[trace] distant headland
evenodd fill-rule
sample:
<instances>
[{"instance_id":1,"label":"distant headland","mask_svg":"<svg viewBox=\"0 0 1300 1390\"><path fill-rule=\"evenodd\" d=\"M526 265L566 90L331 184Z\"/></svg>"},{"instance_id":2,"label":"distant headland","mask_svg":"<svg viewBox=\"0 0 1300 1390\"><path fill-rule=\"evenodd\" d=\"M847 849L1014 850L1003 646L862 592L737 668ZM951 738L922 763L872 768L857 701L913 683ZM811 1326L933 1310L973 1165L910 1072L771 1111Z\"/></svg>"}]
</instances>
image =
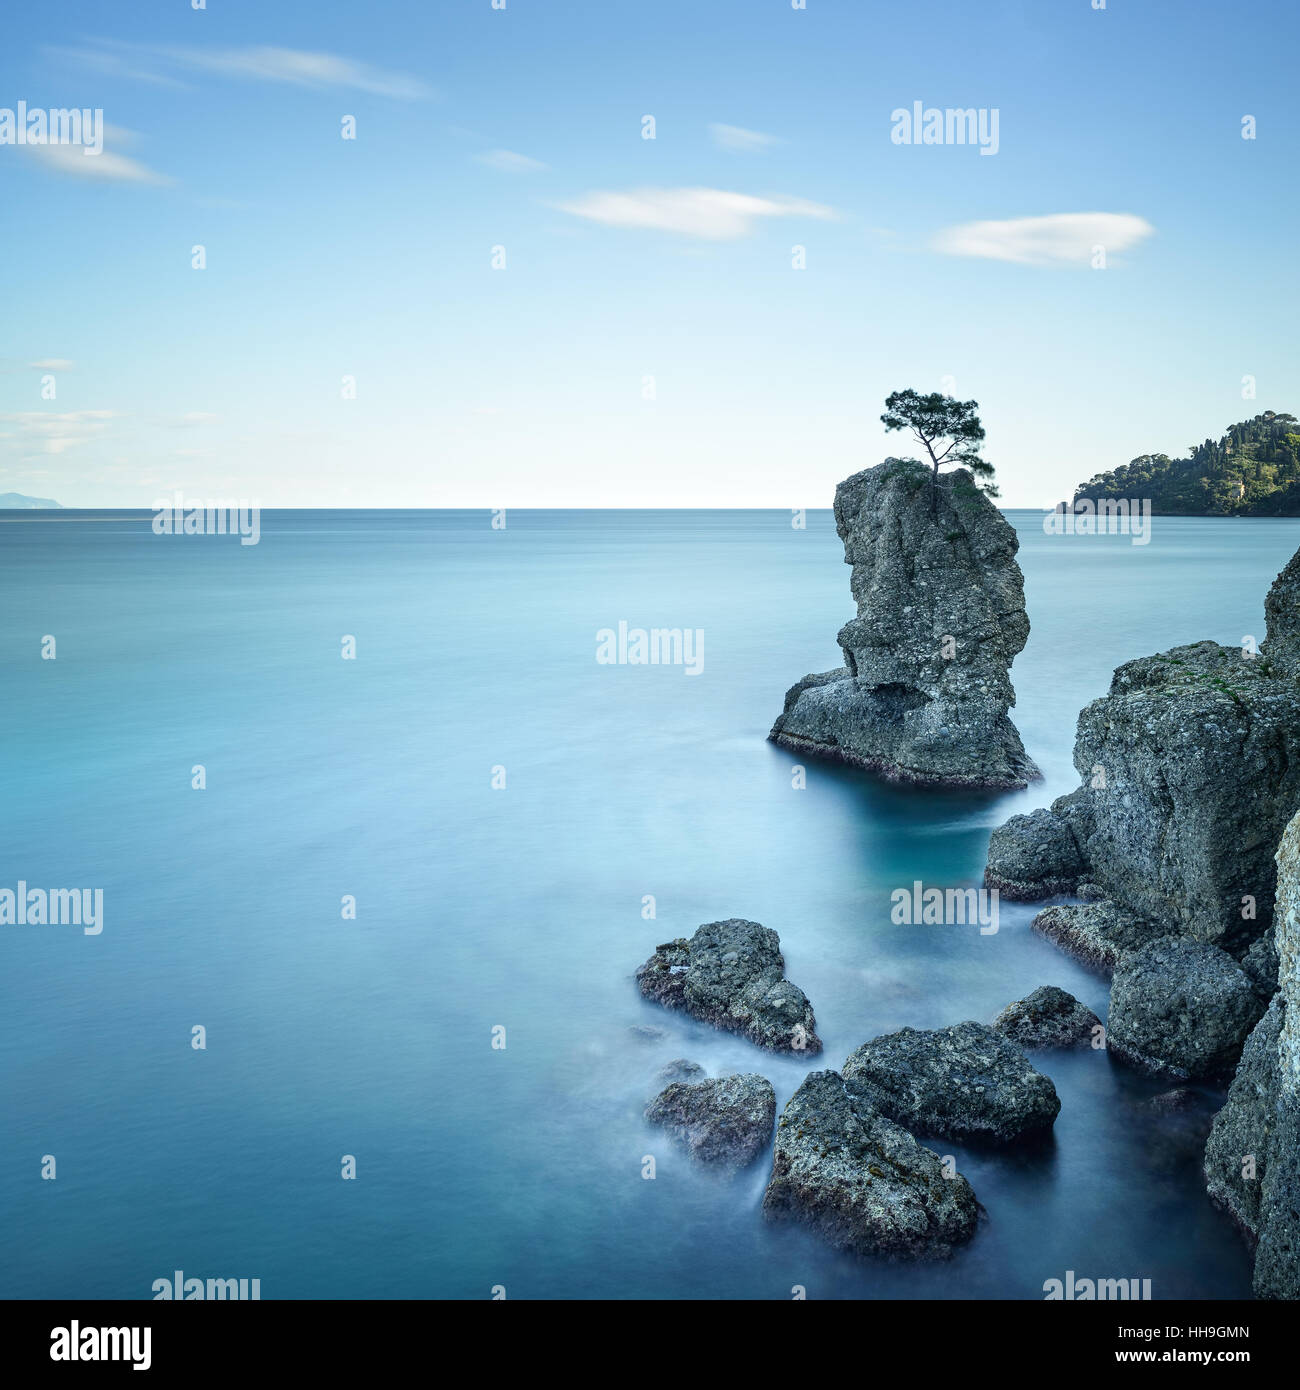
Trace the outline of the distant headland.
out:
<instances>
[{"instance_id":1,"label":"distant headland","mask_svg":"<svg viewBox=\"0 0 1300 1390\"><path fill-rule=\"evenodd\" d=\"M1205 516L1300 516L1300 423L1292 414L1267 411L1251 419L1232 425L1220 440L1189 446L1188 457L1173 460L1165 454L1144 454L1111 471L1098 474L1075 490L1074 501L1128 498L1149 498L1153 514Z\"/></svg>"},{"instance_id":2,"label":"distant headland","mask_svg":"<svg viewBox=\"0 0 1300 1390\"><path fill-rule=\"evenodd\" d=\"M14 492L0 493L0 510L21 509L62 509L62 504L51 499L31 497Z\"/></svg>"}]
</instances>

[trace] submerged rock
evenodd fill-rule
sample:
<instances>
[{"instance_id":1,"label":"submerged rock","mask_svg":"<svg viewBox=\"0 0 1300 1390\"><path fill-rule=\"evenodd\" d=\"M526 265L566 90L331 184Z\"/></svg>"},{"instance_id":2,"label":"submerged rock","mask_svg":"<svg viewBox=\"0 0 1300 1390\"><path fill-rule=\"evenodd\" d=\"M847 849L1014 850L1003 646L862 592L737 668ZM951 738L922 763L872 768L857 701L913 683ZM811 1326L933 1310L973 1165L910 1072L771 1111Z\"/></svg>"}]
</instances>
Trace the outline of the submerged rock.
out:
<instances>
[{"instance_id":1,"label":"submerged rock","mask_svg":"<svg viewBox=\"0 0 1300 1390\"><path fill-rule=\"evenodd\" d=\"M932 511L930 471L908 460L891 459L842 481L835 495L836 526L845 549L857 614L837 634L845 666L805 678L790 689L769 737L799 754L831 758L902 781L923 784L1020 788L1039 775L1007 713L1015 698L1008 671L1029 635L1015 532L963 469L939 477L937 512Z\"/></svg>"},{"instance_id":2,"label":"submerged rock","mask_svg":"<svg viewBox=\"0 0 1300 1390\"><path fill-rule=\"evenodd\" d=\"M771 1138L776 1109L775 1092L767 1078L754 1074L738 1074L689 1083L675 1082L662 1091L645 1109L646 1121L664 1127L697 1161L738 1170L753 1161L766 1147Z\"/></svg>"},{"instance_id":3,"label":"submerged rock","mask_svg":"<svg viewBox=\"0 0 1300 1390\"><path fill-rule=\"evenodd\" d=\"M1102 1027L1099 1018L1071 994L1055 986L1042 986L1023 999L1006 1006L993 1020L992 1028L1020 1048L1049 1048L1072 1047L1091 1044L1095 1029Z\"/></svg>"},{"instance_id":4,"label":"submerged rock","mask_svg":"<svg viewBox=\"0 0 1300 1390\"><path fill-rule=\"evenodd\" d=\"M860 1254L915 1258L944 1258L975 1233L979 1209L968 1181L954 1170L948 1177L941 1159L859 1097L850 1094L839 1074L829 1070L809 1074L786 1106L778 1124L772 1172L763 1201L763 1214L768 1220L795 1219L810 1225L835 1247Z\"/></svg>"},{"instance_id":5,"label":"submerged rock","mask_svg":"<svg viewBox=\"0 0 1300 1390\"><path fill-rule=\"evenodd\" d=\"M654 955L635 971L638 988L644 997L669 1008L683 1010L695 1018L743 1036L768 1049L814 1054L822 1050L811 1005L801 990L784 978L784 963L776 931L745 919L729 919L702 925L690 939L680 938L657 947Z\"/></svg>"},{"instance_id":6,"label":"submerged rock","mask_svg":"<svg viewBox=\"0 0 1300 1390\"><path fill-rule=\"evenodd\" d=\"M1197 1100L1196 1092L1189 1087L1182 1086L1160 1093L1145 1102L1145 1108L1152 1113L1163 1115L1184 1113L1194 1108Z\"/></svg>"},{"instance_id":7,"label":"submerged rock","mask_svg":"<svg viewBox=\"0 0 1300 1390\"><path fill-rule=\"evenodd\" d=\"M1116 968L1112 983L1107 1036L1108 1049L1117 1057L1158 1075L1181 1079L1212 1079L1230 1073L1240 1057L1244 1042L1265 1008L1246 973L1231 956L1217 947L1185 938L1165 937L1125 956Z\"/></svg>"},{"instance_id":8,"label":"submerged rock","mask_svg":"<svg viewBox=\"0 0 1300 1390\"><path fill-rule=\"evenodd\" d=\"M870 1040L850 1055L842 1069L846 1089L873 1104L883 1115L923 1135L1006 1143L1050 1129L1061 1106L1052 1081L1035 1069L1018 1047L986 1025L970 1021L932 1032L908 1028Z\"/></svg>"},{"instance_id":9,"label":"submerged rock","mask_svg":"<svg viewBox=\"0 0 1300 1390\"><path fill-rule=\"evenodd\" d=\"M685 1059L674 1059L659 1069L655 1077L657 1084L663 1087L676 1083L695 1083L707 1077L706 1069L698 1063Z\"/></svg>"},{"instance_id":10,"label":"submerged rock","mask_svg":"<svg viewBox=\"0 0 1300 1390\"><path fill-rule=\"evenodd\" d=\"M1034 918L1031 926L1076 960L1105 974L1110 975L1124 957L1167 934L1163 929L1137 916L1109 899L1077 905L1058 905L1043 910Z\"/></svg>"}]
</instances>

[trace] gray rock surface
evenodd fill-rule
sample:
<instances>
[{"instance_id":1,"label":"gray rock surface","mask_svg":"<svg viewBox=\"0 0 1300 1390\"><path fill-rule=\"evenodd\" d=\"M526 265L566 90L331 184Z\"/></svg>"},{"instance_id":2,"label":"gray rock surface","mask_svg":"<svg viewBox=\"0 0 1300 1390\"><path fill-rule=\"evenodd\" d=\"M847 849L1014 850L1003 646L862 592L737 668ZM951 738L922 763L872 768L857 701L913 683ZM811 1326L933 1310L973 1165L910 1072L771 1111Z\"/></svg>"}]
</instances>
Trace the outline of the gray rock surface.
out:
<instances>
[{"instance_id":1,"label":"gray rock surface","mask_svg":"<svg viewBox=\"0 0 1300 1390\"><path fill-rule=\"evenodd\" d=\"M1235 960L1218 947L1185 938L1167 936L1123 957L1113 975L1107 1030L1107 1048L1115 1056L1159 1076L1181 1079L1213 1079L1232 1074L1246 1039L1266 1007L1248 977Z\"/></svg>"},{"instance_id":2,"label":"gray rock surface","mask_svg":"<svg viewBox=\"0 0 1300 1390\"><path fill-rule=\"evenodd\" d=\"M1274 934L1272 931L1255 941L1240 958L1240 962L1256 989L1266 1001L1270 999L1279 987L1279 961Z\"/></svg>"},{"instance_id":3,"label":"gray rock surface","mask_svg":"<svg viewBox=\"0 0 1300 1390\"><path fill-rule=\"evenodd\" d=\"M1253 1247L1258 1237L1262 1182L1268 1166L1280 1086L1278 1042L1284 1016L1282 999L1279 995L1252 1032L1244 1048L1225 1104L1216 1116L1206 1147L1204 1168L1209 1196L1232 1215ZM1242 1171L1253 1156L1256 1177L1247 1179Z\"/></svg>"},{"instance_id":4,"label":"gray rock surface","mask_svg":"<svg viewBox=\"0 0 1300 1390\"><path fill-rule=\"evenodd\" d=\"M743 1168L765 1150L771 1138L776 1110L775 1090L767 1079L755 1074L737 1074L690 1083L675 1082L666 1087L645 1109L646 1121L662 1127L698 1161L727 1169Z\"/></svg>"},{"instance_id":5,"label":"gray rock surface","mask_svg":"<svg viewBox=\"0 0 1300 1390\"><path fill-rule=\"evenodd\" d=\"M814 1054L821 1050L812 1008L804 993L784 977L784 963L776 931L745 919L729 919L702 925L690 939L680 938L657 947L655 952L636 972L636 982L643 997L669 1008L683 1010L695 1018L743 1036L768 1049Z\"/></svg>"},{"instance_id":6,"label":"gray rock surface","mask_svg":"<svg viewBox=\"0 0 1300 1390\"><path fill-rule=\"evenodd\" d=\"M829 757L901 781L930 785L1022 787L1039 775L1007 713L1015 698L1008 671L1029 635L1015 531L961 468L939 478L937 515L932 514L930 471L913 462L891 458L840 483L835 496L836 526L852 571L850 587L858 612L837 634L845 666L805 678L790 689L769 737L800 755Z\"/></svg>"},{"instance_id":7,"label":"gray rock surface","mask_svg":"<svg viewBox=\"0 0 1300 1390\"><path fill-rule=\"evenodd\" d=\"M1265 599L1266 637L1261 646L1261 654L1269 666L1279 673L1300 679L1300 550L1297 551L1276 578Z\"/></svg>"},{"instance_id":8,"label":"gray rock surface","mask_svg":"<svg viewBox=\"0 0 1300 1390\"><path fill-rule=\"evenodd\" d=\"M974 1236L980 1210L967 1180L955 1171L949 1178L938 1155L923 1147L905 1130L878 1113L869 1103L849 1093L840 1075L830 1070L810 1073L787 1104L778 1124L772 1171L762 1205L768 1220L799 1220L816 1230L835 1247L861 1254L909 1258L943 1258Z\"/></svg>"},{"instance_id":9,"label":"gray rock surface","mask_svg":"<svg viewBox=\"0 0 1300 1390\"><path fill-rule=\"evenodd\" d=\"M970 1021L930 1032L908 1028L870 1040L849 1055L842 1072L845 1087L897 1123L925 1136L1007 1143L1051 1129L1061 1104L1051 1080L1036 1070L1018 1047L986 1025Z\"/></svg>"},{"instance_id":10,"label":"gray rock surface","mask_svg":"<svg viewBox=\"0 0 1300 1390\"><path fill-rule=\"evenodd\" d=\"M1300 682L1267 655L1245 660L1240 649L1202 642L1126 663L1115 671L1109 693L1080 713L1073 760L1084 784L1035 818L1013 818L991 836L986 882L997 887L1003 879L1020 885L1023 898L1059 893L1071 870L1070 839L1084 863L1076 878L1098 884L1111 899L1166 930L1223 946L1240 956L1271 924L1276 872L1272 856L1289 818L1300 803ZM1285 642L1271 630L1263 650L1291 650Z\"/></svg>"},{"instance_id":11,"label":"gray rock surface","mask_svg":"<svg viewBox=\"0 0 1300 1390\"><path fill-rule=\"evenodd\" d=\"M1277 905L1275 921L1279 990L1246 1045L1225 1105L1215 1120L1205 1153L1205 1173L1210 1196L1229 1210L1256 1246L1254 1287L1257 1297L1292 1300L1300 1299L1300 818L1298 814L1288 825L1277 852ZM1270 598L1270 620L1279 603L1277 584ZM1253 1158L1254 1178L1243 1173L1247 1158Z\"/></svg>"},{"instance_id":12,"label":"gray rock surface","mask_svg":"<svg viewBox=\"0 0 1300 1390\"><path fill-rule=\"evenodd\" d=\"M1300 1103L1284 1072L1268 1148L1270 1159L1262 1184L1260 1207L1260 1225L1256 1254L1254 1289L1256 1297L1294 1301L1300 1298ZM1285 1056L1287 1023L1294 1014L1294 1008L1288 1008L1279 1047Z\"/></svg>"},{"instance_id":13,"label":"gray rock surface","mask_svg":"<svg viewBox=\"0 0 1300 1390\"><path fill-rule=\"evenodd\" d=\"M1026 815L1015 815L991 833L984 883L987 888L997 888L1005 899L1016 901L1036 901L1047 897L1076 893L1087 867L1068 822L1052 809L1040 808Z\"/></svg>"},{"instance_id":14,"label":"gray rock surface","mask_svg":"<svg viewBox=\"0 0 1300 1390\"><path fill-rule=\"evenodd\" d=\"M992 1028L1019 1048L1065 1048L1091 1045L1095 1029L1101 1026L1099 1018L1071 994L1055 986L1041 986L1022 999L1008 1005L993 1019Z\"/></svg>"},{"instance_id":15,"label":"gray rock surface","mask_svg":"<svg viewBox=\"0 0 1300 1390\"><path fill-rule=\"evenodd\" d=\"M1275 879L1273 856L1287 822L1300 802L1300 683L1280 675L1264 658L1244 659L1240 649L1201 643L1125 664L1116 670L1110 694L1081 712L1074 761L1086 784L1072 795L1080 810L1074 827L1095 879L1117 900L1166 928L1232 949L1245 949L1271 921ZM1105 787L1092 787L1092 768L1104 768ZM1243 900L1254 901L1254 915L1243 917Z\"/></svg>"},{"instance_id":16,"label":"gray rock surface","mask_svg":"<svg viewBox=\"0 0 1300 1390\"><path fill-rule=\"evenodd\" d=\"M1044 909L1033 918L1032 927L1076 960L1108 976L1125 956L1170 933L1137 916L1109 899L1081 904L1058 905Z\"/></svg>"}]
</instances>

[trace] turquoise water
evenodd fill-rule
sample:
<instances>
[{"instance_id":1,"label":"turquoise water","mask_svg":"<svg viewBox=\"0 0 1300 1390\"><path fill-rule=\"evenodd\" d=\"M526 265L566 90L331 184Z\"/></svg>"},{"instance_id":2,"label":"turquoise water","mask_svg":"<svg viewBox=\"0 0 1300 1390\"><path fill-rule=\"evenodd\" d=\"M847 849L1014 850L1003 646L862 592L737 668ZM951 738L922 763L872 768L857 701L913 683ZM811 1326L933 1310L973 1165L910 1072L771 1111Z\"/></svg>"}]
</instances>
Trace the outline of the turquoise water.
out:
<instances>
[{"instance_id":1,"label":"turquoise water","mask_svg":"<svg viewBox=\"0 0 1300 1390\"><path fill-rule=\"evenodd\" d=\"M477 513L266 513L256 547L225 537L154 537L146 520L101 513L0 518L0 647L5 719L1 886L102 887L105 928L0 926L0 1203L7 1227L0 1296L147 1298L162 1276L260 1277L263 1297L527 1297L788 1297L798 1283L813 1297L1039 1298L1049 1277L1149 1277L1156 1297L1247 1296L1250 1262L1235 1233L1202 1194L1196 1121L1148 1116L1138 1103L1158 1089L1095 1053L1040 1056L1064 1103L1050 1146L1008 1156L946 1144L989 1213L972 1245L947 1264L912 1267L841 1257L801 1230L761 1221L762 1164L728 1182L694 1168L639 1118L656 1069L674 1056L770 1076L783 1104L810 1066L833 1066L874 1033L982 1018L1041 983L1059 983L1104 1016L1107 987L1030 933L1031 906L1003 905L999 932L890 924L892 888L977 884L991 826L1071 788L1074 718L1121 661L1191 640L1263 637L1263 594L1300 540L1297 521L1155 518L1153 540L1043 536L1040 512L1015 513L1033 634L1014 668L1017 725L1046 779L1021 794L916 793L816 763L796 791L791 756L764 741L789 683L839 662L833 636L853 610L829 511L795 531L786 512L510 513L505 531ZM640 1001L630 977L655 944L720 916L750 916L780 931L790 975L811 997L826 1050L815 1062L771 1055ZM703 671L596 663L596 630L631 626L704 629Z\"/></svg>"}]
</instances>

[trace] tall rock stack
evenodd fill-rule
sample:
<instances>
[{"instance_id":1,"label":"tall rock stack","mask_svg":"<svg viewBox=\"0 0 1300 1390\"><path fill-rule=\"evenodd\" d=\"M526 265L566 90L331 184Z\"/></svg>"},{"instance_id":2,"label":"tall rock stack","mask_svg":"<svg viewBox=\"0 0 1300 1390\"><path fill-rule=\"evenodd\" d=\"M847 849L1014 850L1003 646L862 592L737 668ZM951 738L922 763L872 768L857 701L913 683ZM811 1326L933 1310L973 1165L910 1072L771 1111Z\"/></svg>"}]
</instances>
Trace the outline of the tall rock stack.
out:
<instances>
[{"instance_id":1,"label":"tall rock stack","mask_svg":"<svg viewBox=\"0 0 1300 1390\"><path fill-rule=\"evenodd\" d=\"M769 737L797 754L827 757L914 784L1022 788L1039 775L1007 713L1015 698L1008 671L1029 633L1015 532L964 469L941 475L933 497L930 470L910 460L889 459L840 483L833 506L858 612L837 634L845 665L832 671L807 676L790 690Z\"/></svg>"}]
</instances>

